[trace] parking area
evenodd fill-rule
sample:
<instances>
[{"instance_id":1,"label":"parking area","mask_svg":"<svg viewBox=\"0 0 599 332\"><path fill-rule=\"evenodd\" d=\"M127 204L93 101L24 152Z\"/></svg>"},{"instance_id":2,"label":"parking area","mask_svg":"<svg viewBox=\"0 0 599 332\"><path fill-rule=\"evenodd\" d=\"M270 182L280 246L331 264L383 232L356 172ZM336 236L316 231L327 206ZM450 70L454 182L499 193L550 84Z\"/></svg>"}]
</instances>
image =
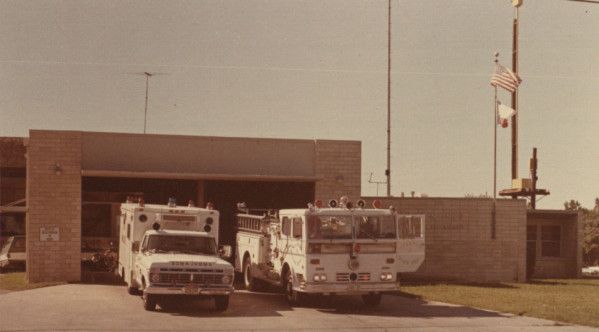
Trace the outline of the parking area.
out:
<instances>
[{"instance_id":1,"label":"parking area","mask_svg":"<svg viewBox=\"0 0 599 332\"><path fill-rule=\"evenodd\" d=\"M313 299L305 307L293 308L287 304L283 295L271 292L252 293L242 290L232 296L229 310L221 313L212 311L213 304L209 301L198 301L187 303L174 303L153 313L143 310L141 299L137 296L128 295L124 286L79 284L68 284L57 286L0 294L0 311L2 318L0 330L5 331L33 330L38 331L73 330L106 331L186 331L193 330L216 331L263 330L362 330L375 331L407 329L415 331L596 331L596 329L579 326L566 325L547 320L504 314L442 303L427 302L420 299L401 296L385 296L379 308L367 308L358 297L343 297L327 299Z\"/></svg>"}]
</instances>

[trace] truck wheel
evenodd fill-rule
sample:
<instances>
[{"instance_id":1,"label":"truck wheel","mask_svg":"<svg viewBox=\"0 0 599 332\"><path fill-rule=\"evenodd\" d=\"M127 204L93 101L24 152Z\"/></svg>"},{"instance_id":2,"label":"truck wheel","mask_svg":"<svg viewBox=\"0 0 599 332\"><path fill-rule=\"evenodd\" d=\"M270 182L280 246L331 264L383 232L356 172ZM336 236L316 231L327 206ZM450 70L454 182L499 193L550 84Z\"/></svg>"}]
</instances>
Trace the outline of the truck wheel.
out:
<instances>
[{"instance_id":1,"label":"truck wheel","mask_svg":"<svg viewBox=\"0 0 599 332\"><path fill-rule=\"evenodd\" d=\"M243 269L243 276L244 284L245 288L249 290L254 291L258 289L257 284L257 280L252 276L251 271L251 261L249 257L244 258Z\"/></svg>"},{"instance_id":2,"label":"truck wheel","mask_svg":"<svg viewBox=\"0 0 599 332\"><path fill-rule=\"evenodd\" d=\"M300 306L303 304L305 295L299 292L298 292L293 289L293 282L292 275L290 269L286 269L285 281L286 280L284 287L285 285L285 292L288 303L292 306Z\"/></svg>"},{"instance_id":3,"label":"truck wheel","mask_svg":"<svg viewBox=\"0 0 599 332\"><path fill-rule=\"evenodd\" d=\"M156 308L157 303L156 300L155 296L150 294L144 294L143 297L143 305L145 310L150 311L154 311Z\"/></svg>"},{"instance_id":4,"label":"truck wheel","mask_svg":"<svg viewBox=\"0 0 599 332\"><path fill-rule=\"evenodd\" d=\"M227 295L224 295L220 296L216 296L214 297L215 307L216 311L224 311L228 309L229 303L229 296Z\"/></svg>"},{"instance_id":5,"label":"truck wheel","mask_svg":"<svg viewBox=\"0 0 599 332\"><path fill-rule=\"evenodd\" d=\"M127 292L128 290L128 294L133 295L139 295L139 290L135 287L128 287Z\"/></svg>"},{"instance_id":6,"label":"truck wheel","mask_svg":"<svg viewBox=\"0 0 599 332\"><path fill-rule=\"evenodd\" d=\"M366 305L374 307L379 305L381 301L382 297L382 294L378 293L379 294L368 294L362 295L362 299L363 301Z\"/></svg>"}]
</instances>

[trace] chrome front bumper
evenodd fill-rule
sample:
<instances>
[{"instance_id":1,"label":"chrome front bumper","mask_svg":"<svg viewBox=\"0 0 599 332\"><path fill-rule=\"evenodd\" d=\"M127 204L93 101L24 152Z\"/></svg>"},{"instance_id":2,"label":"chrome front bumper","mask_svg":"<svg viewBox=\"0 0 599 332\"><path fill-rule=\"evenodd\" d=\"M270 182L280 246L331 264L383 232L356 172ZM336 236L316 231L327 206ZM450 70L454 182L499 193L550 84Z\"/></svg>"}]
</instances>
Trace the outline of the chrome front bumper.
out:
<instances>
[{"instance_id":1,"label":"chrome front bumper","mask_svg":"<svg viewBox=\"0 0 599 332\"><path fill-rule=\"evenodd\" d=\"M151 285L144 289L144 294L161 295L183 295L196 296L227 295L231 295L234 291L234 286L214 287L188 286L157 286Z\"/></svg>"},{"instance_id":2,"label":"chrome front bumper","mask_svg":"<svg viewBox=\"0 0 599 332\"><path fill-rule=\"evenodd\" d=\"M325 282L319 283L309 282L301 285L294 289L297 291L307 293L329 294L334 293L340 295L356 295L372 293L392 292L400 290L400 282L365 282L361 283L355 282Z\"/></svg>"}]
</instances>

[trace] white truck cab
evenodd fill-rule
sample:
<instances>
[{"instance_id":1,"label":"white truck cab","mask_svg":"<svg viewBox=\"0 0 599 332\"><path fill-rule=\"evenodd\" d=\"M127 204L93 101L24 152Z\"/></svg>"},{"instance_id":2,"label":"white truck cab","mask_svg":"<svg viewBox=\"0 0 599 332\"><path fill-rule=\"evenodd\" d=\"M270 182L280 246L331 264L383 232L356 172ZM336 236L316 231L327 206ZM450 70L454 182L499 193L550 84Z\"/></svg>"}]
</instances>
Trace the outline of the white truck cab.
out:
<instances>
[{"instance_id":1,"label":"white truck cab","mask_svg":"<svg viewBox=\"0 0 599 332\"><path fill-rule=\"evenodd\" d=\"M141 203L126 203L121 205L119 251L119 273L126 283L131 294L142 292L145 310L154 310L157 304L170 297L180 296L185 298L203 296L214 298L216 310L227 310L229 301L229 295L233 293L233 266L222 258L230 255L230 246L218 248L218 211L209 208L205 209L191 206L179 207L171 203L166 205L145 204Z\"/></svg>"},{"instance_id":2,"label":"white truck cab","mask_svg":"<svg viewBox=\"0 0 599 332\"><path fill-rule=\"evenodd\" d=\"M251 290L260 282L267 282L281 286L285 290L289 303L295 304L308 294L329 295L361 295L366 305L379 305L383 293L399 291L398 272L412 272L419 268L424 259L424 215L398 215L394 209L365 208L365 202L359 201L357 207L343 197L340 203L332 199L328 208L310 205L307 209L286 209L260 215L246 212L237 215L237 244L235 270L244 273L244 285ZM402 238L403 234L412 234L412 238Z\"/></svg>"}]
</instances>

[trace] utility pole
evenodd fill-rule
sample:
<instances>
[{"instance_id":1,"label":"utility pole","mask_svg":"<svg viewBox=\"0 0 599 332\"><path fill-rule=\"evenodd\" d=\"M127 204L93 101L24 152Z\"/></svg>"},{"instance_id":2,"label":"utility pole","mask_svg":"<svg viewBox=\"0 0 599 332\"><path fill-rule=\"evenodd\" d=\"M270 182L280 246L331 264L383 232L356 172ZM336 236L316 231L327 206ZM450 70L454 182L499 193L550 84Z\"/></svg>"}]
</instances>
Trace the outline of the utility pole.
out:
<instances>
[{"instance_id":1,"label":"utility pole","mask_svg":"<svg viewBox=\"0 0 599 332\"><path fill-rule=\"evenodd\" d=\"M511 104L512 108L516 111L512 118L512 156L511 169L512 179L518 178L518 128L517 124L518 112L518 88L512 93ZM512 59L512 71L518 76L518 39L519 17L518 9L522 4L523 0L511 0L514 7L513 32Z\"/></svg>"},{"instance_id":2,"label":"utility pole","mask_svg":"<svg viewBox=\"0 0 599 332\"><path fill-rule=\"evenodd\" d=\"M151 78L152 74L148 72L144 72L144 74L146 77L146 84L145 99L144 118L144 132L142 133L146 134L147 118L148 97L149 85L149 78L150 76Z\"/></svg>"},{"instance_id":3,"label":"utility pole","mask_svg":"<svg viewBox=\"0 0 599 332\"><path fill-rule=\"evenodd\" d=\"M537 148L533 146L533 155L530 161L529 169L530 168L532 184L531 203L531 207L534 211L536 208L536 187L538 178L537 173Z\"/></svg>"},{"instance_id":4,"label":"utility pole","mask_svg":"<svg viewBox=\"0 0 599 332\"><path fill-rule=\"evenodd\" d=\"M388 57L387 80L387 167L385 173L387 180L387 197L391 197L391 159L390 155L391 147L391 87L391 0L388 0Z\"/></svg>"}]
</instances>

